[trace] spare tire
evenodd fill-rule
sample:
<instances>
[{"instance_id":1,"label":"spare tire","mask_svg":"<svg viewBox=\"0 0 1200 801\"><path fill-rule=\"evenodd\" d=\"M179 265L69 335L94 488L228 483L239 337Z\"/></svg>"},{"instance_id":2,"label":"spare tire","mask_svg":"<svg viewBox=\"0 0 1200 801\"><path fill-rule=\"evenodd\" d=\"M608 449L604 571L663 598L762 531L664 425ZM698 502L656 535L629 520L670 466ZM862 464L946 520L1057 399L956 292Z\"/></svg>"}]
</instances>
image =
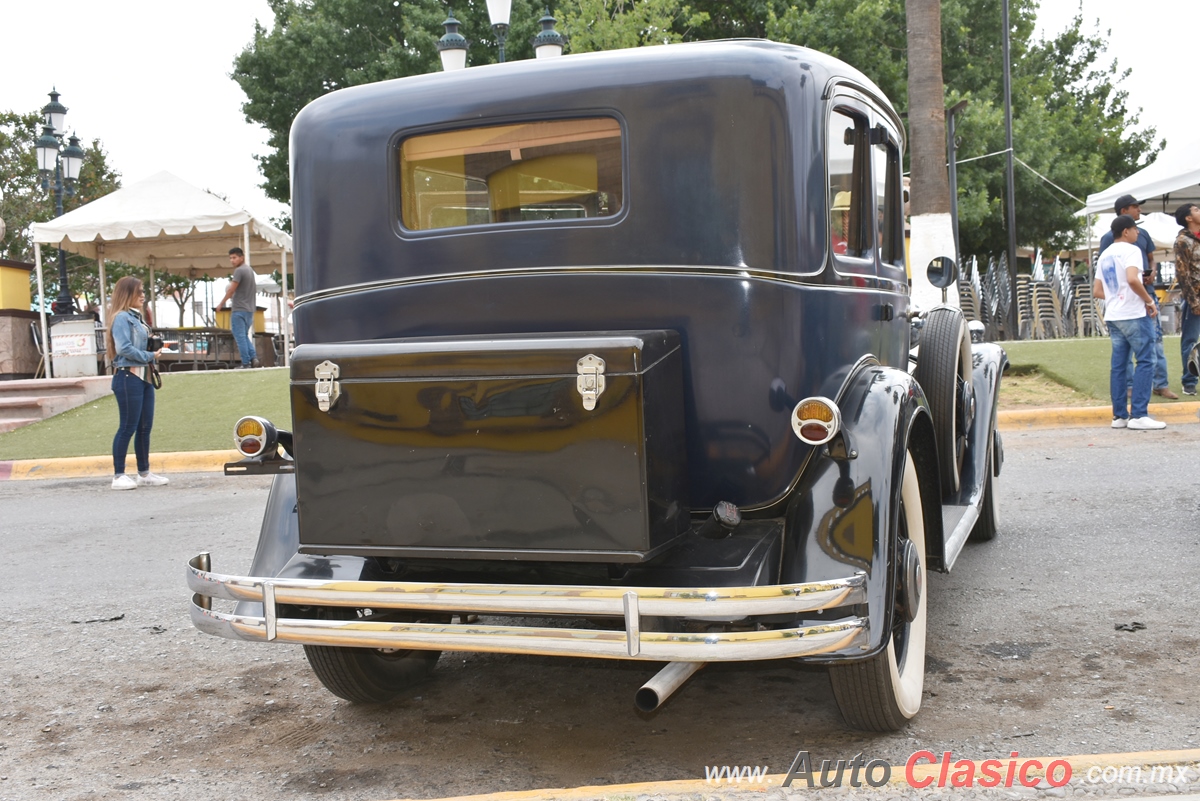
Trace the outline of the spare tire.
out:
<instances>
[{"instance_id":1,"label":"spare tire","mask_svg":"<svg viewBox=\"0 0 1200 801\"><path fill-rule=\"evenodd\" d=\"M939 307L930 311L920 332L917 362L913 375L922 388L929 404L934 424L943 497L959 491L961 471L966 452L969 433L974 421L975 411L970 340L967 324L960 310L947 307Z\"/></svg>"}]
</instances>

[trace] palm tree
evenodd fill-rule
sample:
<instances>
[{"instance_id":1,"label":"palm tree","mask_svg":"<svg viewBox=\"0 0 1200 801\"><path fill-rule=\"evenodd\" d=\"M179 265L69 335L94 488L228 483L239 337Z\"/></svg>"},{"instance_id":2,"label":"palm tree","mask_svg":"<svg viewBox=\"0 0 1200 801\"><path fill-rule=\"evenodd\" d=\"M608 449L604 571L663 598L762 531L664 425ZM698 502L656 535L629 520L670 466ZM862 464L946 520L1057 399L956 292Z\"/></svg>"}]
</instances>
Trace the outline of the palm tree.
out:
<instances>
[{"instance_id":1,"label":"palm tree","mask_svg":"<svg viewBox=\"0 0 1200 801\"><path fill-rule=\"evenodd\" d=\"M911 181L911 211L910 267L912 275L914 300L924 307L940 302L940 293L925 281L925 267L936 256L959 257L954 250L946 156L944 85L942 71L940 0L906 0Z\"/></svg>"}]
</instances>

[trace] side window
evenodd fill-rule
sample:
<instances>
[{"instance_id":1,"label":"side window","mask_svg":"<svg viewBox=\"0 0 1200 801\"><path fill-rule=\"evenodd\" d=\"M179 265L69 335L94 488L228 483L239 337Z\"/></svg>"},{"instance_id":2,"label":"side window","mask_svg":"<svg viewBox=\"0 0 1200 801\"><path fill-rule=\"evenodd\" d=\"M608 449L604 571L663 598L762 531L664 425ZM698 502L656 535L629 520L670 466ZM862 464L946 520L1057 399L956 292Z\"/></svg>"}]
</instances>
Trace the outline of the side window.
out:
<instances>
[{"instance_id":1,"label":"side window","mask_svg":"<svg viewBox=\"0 0 1200 801\"><path fill-rule=\"evenodd\" d=\"M903 197L899 149L891 140L873 145L873 152L878 246L881 264L904 271L903 214Z\"/></svg>"},{"instance_id":2,"label":"side window","mask_svg":"<svg viewBox=\"0 0 1200 801\"><path fill-rule=\"evenodd\" d=\"M847 109L839 108L831 112L827 142L828 171L830 183L828 189L831 250L839 261L846 260L840 267L863 272L869 265L855 264L850 260L873 260L875 246L873 220L874 216L870 158L869 131L866 118Z\"/></svg>"}]
</instances>

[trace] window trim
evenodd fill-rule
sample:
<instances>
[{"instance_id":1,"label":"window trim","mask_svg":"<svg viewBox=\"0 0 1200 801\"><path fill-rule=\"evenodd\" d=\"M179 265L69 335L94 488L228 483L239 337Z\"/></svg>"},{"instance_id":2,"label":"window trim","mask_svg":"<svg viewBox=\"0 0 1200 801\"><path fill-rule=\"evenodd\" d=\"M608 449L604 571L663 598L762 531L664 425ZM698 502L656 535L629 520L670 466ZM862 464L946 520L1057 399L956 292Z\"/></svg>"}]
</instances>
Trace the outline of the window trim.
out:
<instances>
[{"instance_id":1,"label":"window trim","mask_svg":"<svg viewBox=\"0 0 1200 801\"><path fill-rule=\"evenodd\" d=\"M854 119L857 127L861 124L860 137L865 146L867 174L864 186L856 187L860 198L869 194L874 209L874 187L871 178L873 167L870 156L870 135L872 115L872 106L854 95L838 94L830 99L824 127L826 138L824 152L824 202L827 221L825 241L836 275L848 277L877 277L878 248L872 245L867 256L852 256L835 253L832 238L833 214L830 193L832 178L830 167L830 143L828 139L834 114L840 113ZM859 161L860 155L856 147L854 161ZM868 221L873 232L874 226L869 216ZM859 183L863 183L861 169ZM874 239L868 234L868 242Z\"/></svg>"},{"instance_id":2,"label":"window trim","mask_svg":"<svg viewBox=\"0 0 1200 801\"><path fill-rule=\"evenodd\" d=\"M886 124L880 123L887 135L884 142L872 147L884 147L886 155L884 185L884 207L886 211L886 193L890 183L894 184L893 188L896 193L896 207L893 213L892 225L894 226L892 246L897 256L896 260L884 261L882 247L877 255L881 270L895 270L907 279L907 262L904 232L903 167L903 155L900 143L892 130ZM887 174L892 163L891 156L895 154L895 180L889 183ZM886 229L880 233L886 235Z\"/></svg>"},{"instance_id":3,"label":"window trim","mask_svg":"<svg viewBox=\"0 0 1200 801\"><path fill-rule=\"evenodd\" d=\"M462 120L397 130L387 141L387 167L389 178L389 203L393 232L402 239L416 239L496 233L516 230L525 231L541 228L609 227L621 224L629 215L632 202L630 195L631 178L630 174L629 127L624 115L614 108L588 108L584 109L566 109L552 112L479 118L466 124ZM621 177L622 207L616 214L603 217L549 220L512 221L423 229L410 229L403 224L403 190L401 178L401 146L405 141L414 137L465 130L537 122L596 118L600 117L616 120L620 130Z\"/></svg>"}]
</instances>

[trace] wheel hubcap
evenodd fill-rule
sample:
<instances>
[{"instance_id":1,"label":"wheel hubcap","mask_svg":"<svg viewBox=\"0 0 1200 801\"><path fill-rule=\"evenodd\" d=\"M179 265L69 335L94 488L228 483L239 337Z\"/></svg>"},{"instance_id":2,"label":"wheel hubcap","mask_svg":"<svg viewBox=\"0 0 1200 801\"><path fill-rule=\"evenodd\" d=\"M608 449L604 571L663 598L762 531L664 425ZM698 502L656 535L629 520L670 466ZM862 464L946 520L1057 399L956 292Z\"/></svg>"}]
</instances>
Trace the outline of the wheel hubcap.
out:
<instances>
[{"instance_id":1,"label":"wheel hubcap","mask_svg":"<svg viewBox=\"0 0 1200 801\"><path fill-rule=\"evenodd\" d=\"M910 623L915 619L920 603L923 591L919 554L915 545L911 540L904 540L901 549L901 579L900 596L905 622Z\"/></svg>"}]
</instances>

